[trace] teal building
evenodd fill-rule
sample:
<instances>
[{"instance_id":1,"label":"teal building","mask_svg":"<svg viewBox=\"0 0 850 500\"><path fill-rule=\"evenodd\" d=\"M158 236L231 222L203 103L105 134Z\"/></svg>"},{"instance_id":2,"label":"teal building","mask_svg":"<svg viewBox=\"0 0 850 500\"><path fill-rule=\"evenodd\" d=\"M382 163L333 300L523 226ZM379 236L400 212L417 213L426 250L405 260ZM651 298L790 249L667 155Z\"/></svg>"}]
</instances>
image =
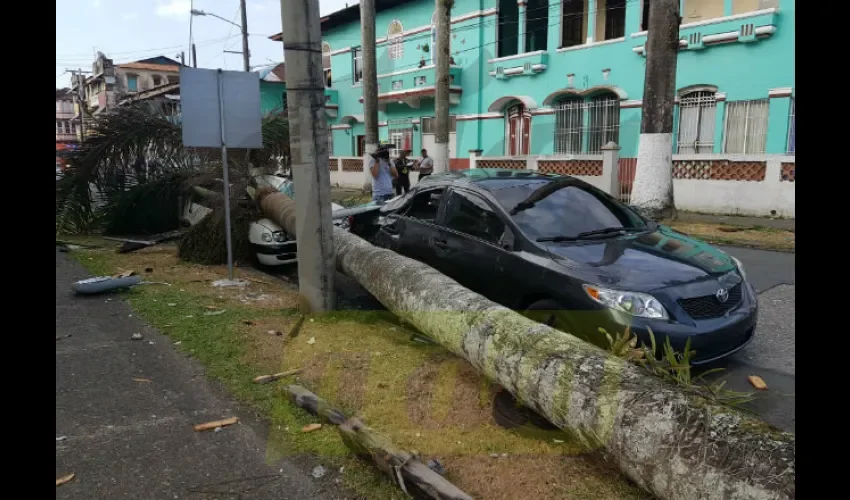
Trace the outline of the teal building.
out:
<instances>
[{"instance_id":1,"label":"teal building","mask_svg":"<svg viewBox=\"0 0 850 500\"><path fill-rule=\"evenodd\" d=\"M450 155L453 169L468 166L471 152L487 157L595 154L610 140L621 144L620 159L636 158L640 126L646 56L648 0L455 0L451 16ZM677 64L673 154L793 154L795 147L795 0L681 0L680 49ZM435 24L433 0L376 1L379 139L416 152L434 143ZM355 5L322 17L323 51L327 103L326 114L331 130L331 156L360 156L363 151L362 60L359 6Z\"/></svg>"}]
</instances>

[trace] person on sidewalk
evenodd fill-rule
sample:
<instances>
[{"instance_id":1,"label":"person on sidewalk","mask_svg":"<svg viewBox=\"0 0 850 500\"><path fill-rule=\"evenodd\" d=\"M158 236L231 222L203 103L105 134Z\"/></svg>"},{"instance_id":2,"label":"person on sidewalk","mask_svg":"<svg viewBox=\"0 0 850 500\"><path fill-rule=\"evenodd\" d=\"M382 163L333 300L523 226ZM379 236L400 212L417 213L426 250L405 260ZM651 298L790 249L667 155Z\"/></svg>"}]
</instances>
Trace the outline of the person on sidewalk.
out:
<instances>
[{"instance_id":1,"label":"person on sidewalk","mask_svg":"<svg viewBox=\"0 0 850 500\"><path fill-rule=\"evenodd\" d=\"M395 168L398 174L395 180L395 191L397 195L407 194L410 189L410 182L409 175L411 167L408 157L410 150L401 150L398 157L395 161Z\"/></svg>"},{"instance_id":2,"label":"person on sidewalk","mask_svg":"<svg viewBox=\"0 0 850 500\"><path fill-rule=\"evenodd\" d=\"M385 148L381 148L372 154L369 163L369 167L372 178L372 185L373 201L380 203L387 201L393 197L393 179L398 178L398 173L395 167L390 164L389 159L389 151Z\"/></svg>"},{"instance_id":3,"label":"person on sidewalk","mask_svg":"<svg viewBox=\"0 0 850 500\"><path fill-rule=\"evenodd\" d=\"M432 174L433 170L433 159L429 157L426 149L422 149L421 152L422 159L417 162L416 167L419 173L418 179L421 180L425 177Z\"/></svg>"}]
</instances>

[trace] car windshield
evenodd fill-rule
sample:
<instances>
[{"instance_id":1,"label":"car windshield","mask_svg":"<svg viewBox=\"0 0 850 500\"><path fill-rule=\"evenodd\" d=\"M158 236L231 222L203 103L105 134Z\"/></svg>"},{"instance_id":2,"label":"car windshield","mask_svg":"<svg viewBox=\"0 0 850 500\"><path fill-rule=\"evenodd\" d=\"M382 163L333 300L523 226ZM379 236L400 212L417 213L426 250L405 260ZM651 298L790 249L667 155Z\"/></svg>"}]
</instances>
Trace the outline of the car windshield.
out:
<instances>
[{"instance_id":1,"label":"car windshield","mask_svg":"<svg viewBox=\"0 0 850 500\"><path fill-rule=\"evenodd\" d=\"M533 180L517 184L513 183L496 189L490 189L493 195L525 234L532 240L565 238L570 239L589 234L616 234L615 228L621 228L625 231L645 228L646 224L634 211L597 189L583 184L542 180Z\"/></svg>"}]
</instances>

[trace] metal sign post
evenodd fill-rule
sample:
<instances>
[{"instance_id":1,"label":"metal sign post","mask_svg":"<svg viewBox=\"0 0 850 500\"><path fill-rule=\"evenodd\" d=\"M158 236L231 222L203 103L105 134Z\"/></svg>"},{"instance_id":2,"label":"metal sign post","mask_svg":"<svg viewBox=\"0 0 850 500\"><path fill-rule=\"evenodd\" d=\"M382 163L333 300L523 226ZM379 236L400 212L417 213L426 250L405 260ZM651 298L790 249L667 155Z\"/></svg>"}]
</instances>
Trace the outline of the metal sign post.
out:
<instances>
[{"instance_id":1,"label":"metal sign post","mask_svg":"<svg viewBox=\"0 0 850 500\"><path fill-rule=\"evenodd\" d=\"M262 139L259 82L258 73L252 73L180 67L182 129L184 147L209 148L221 148L224 191L224 210L228 274L228 279L220 285L236 285L245 283L234 281L230 196L231 192L228 164L228 148L262 149Z\"/></svg>"},{"instance_id":2,"label":"metal sign post","mask_svg":"<svg viewBox=\"0 0 850 500\"><path fill-rule=\"evenodd\" d=\"M216 75L218 94L218 98L220 113L220 130L224 193L225 232L227 256L228 280L233 281L233 257L232 246L231 223L230 194L230 187L228 171L227 150L225 118L223 91L222 69L218 69Z\"/></svg>"}]
</instances>

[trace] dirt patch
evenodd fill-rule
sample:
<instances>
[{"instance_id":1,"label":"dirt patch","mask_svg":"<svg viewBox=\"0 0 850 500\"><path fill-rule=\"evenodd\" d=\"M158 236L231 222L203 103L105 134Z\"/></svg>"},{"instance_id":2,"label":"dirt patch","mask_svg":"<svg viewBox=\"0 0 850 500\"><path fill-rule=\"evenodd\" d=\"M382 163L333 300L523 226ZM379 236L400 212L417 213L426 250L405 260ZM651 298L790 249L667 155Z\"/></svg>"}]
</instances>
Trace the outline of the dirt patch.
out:
<instances>
[{"instance_id":1,"label":"dirt patch","mask_svg":"<svg viewBox=\"0 0 850 500\"><path fill-rule=\"evenodd\" d=\"M669 221L664 222L676 230L696 238L712 243L749 247L769 250L788 251L795 252L795 233L787 230L760 226L737 226L721 224L712 224L693 222L686 222Z\"/></svg>"},{"instance_id":2,"label":"dirt patch","mask_svg":"<svg viewBox=\"0 0 850 500\"><path fill-rule=\"evenodd\" d=\"M444 462L449 464L448 473L452 481L475 498L485 498L489 500L512 500L524 498L562 499L567 500L648 499L652 497L637 490L625 480L611 480L617 476L617 472L601 467L593 461L582 457L560 456L511 456L499 457L481 456L462 456L446 458Z\"/></svg>"}]
</instances>

